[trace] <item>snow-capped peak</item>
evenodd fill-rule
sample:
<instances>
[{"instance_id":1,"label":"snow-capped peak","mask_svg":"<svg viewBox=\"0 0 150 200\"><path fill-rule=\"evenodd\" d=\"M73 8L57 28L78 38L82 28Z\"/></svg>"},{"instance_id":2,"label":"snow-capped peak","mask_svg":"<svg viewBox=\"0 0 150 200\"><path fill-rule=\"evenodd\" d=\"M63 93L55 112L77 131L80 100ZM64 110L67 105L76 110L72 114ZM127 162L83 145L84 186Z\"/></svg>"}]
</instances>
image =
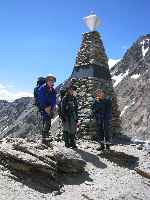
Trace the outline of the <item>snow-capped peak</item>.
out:
<instances>
[{"instance_id":1,"label":"snow-capped peak","mask_svg":"<svg viewBox=\"0 0 150 200\"><path fill-rule=\"evenodd\" d=\"M121 60L122 59L111 59L111 57L108 61L109 69L111 69L115 64Z\"/></svg>"},{"instance_id":2,"label":"snow-capped peak","mask_svg":"<svg viewBox=\"0 0 150 200\"><path fill-rule=\"evenodd\" d=\"M134 74L130 77L133 79L138 79L140 76L140 74Z\"/></svg>"},{"instance_id":3,"label":"snow-capped peak","mask_svg":"<svg viewBox=\"0 0 150 200\"><path fill-rule=\"evenodd\" d=\"M129 71L129 68L125 73L122 73L118 75L114 75L112 78L114 81L115 79L115 82L113 86L116 87L119 83L120 82L128 75Z\"/></svg>"},{"instance_id":4,"label":"snow-capped peak","mask_svg":"<svg viewBox=\"0 0 150 200\"><path fill-rule=\"evenodd\" d=\"M139 43L143 46L141 46L142 50L142 54L144 58L146 54L150 48L150 39L145 39L141 42Z\"/></svg>"}]
</instances>

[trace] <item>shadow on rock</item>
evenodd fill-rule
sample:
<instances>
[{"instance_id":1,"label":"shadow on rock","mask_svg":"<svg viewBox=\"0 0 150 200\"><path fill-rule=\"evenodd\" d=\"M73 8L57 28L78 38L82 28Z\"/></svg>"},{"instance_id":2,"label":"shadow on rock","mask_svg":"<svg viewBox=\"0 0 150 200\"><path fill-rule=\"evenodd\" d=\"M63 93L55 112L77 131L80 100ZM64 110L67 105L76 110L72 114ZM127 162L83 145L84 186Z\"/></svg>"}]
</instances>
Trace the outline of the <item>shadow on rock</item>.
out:
<instances>
[{"instance_id":1,"label":"shadow on rock","mask_svg":"<svg viewBox=\"0 0 150 200\"><path fill-rule=\"evenodd\" d=\"M138 162L139 158L131 155L126 154L123 152L118 152L113 150L109 150L111 151L102 152L99 156L103 158L105 158L110 161L115 163L121 167L130 169L134 169L138 164Z\"/></svg>"},{"instance_id":2,"label":"shadow on rock","mask_svg":"<svg viewBox=\"0 0 150 200\"><path fill-rule=\"evenodd\" d=\"M11 174L8 176L12 179L23 184L24 185L28 186L28 187L33 189L41 193L48 194L46 193L50 193L54 191L58 191L59 192L62 186L58 181L52 179L52 177L48 177L46 173L45 176L43 173L35 172L33 172L33 174L24 173L14 170L10 170Z\"/></svg>"},{"instance_id":3,"label":"shadow on rock","mask_svg":"<svg viewBox=\"0 0 150 200\"><path fill-rule=\"evenodd\" d=\"M80 195L85 199L88 200L93 200L95 199L91 198L85 194Z\"/></svg>"},{"instance_id":4,"label":"shadow on rock","mask_svg":"<svg viewBox=\"0 0 150 200\"><path fill-rule=\"evenodd\" d=\"M76 152L79 153L83 160L87 162L92 163L95 167L103 169L107 167L107 165L101 161L100 162L99 157L91 153L84 151L80 149L77 149Z\"/></svg>"},{"instance_id":5,"label":"shadow on rock","mask_svg":"<svg viewBox=\"0 0 150 200\"><path fill-rule=\"evenodd\" d=\"M64 184L65 185L79 185L85 182L86 181L91 182L94 180L90 178L88 172L85 171L80 174L74 175L67 175L67 176L65 175L61 176L59 180L60 180L62 185Z\"/></svg>"},{"instance_id":6,"label":"shadow on rock","mask_svg":"<svg viewBox=\"0 0 150 200\"><path fill-rule=\"evenodd\" d=\"M126 135L120 135L113 137L111 143L112 141L112 145L120 144L124 145L128 145L133 143L131 139L131 138Z\"/></svg>"}]
</instances>

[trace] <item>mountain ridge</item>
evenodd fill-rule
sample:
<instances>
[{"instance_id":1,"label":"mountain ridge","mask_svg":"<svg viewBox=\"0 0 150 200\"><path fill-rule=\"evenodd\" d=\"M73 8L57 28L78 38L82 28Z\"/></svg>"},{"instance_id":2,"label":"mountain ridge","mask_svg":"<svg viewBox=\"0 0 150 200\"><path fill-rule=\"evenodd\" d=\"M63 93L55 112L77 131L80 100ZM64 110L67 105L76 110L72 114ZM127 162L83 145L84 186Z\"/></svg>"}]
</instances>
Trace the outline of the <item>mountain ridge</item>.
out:
<instances>
[{"instance_id":1,"label":"mountain ridge","mask_svg":"<svg viewBox=\"0 0 150 200\"><path fill-rule=\"evenodd\" d=\"M121 60L111 68L111 72L112 80L114 83L114 88L118 98L119 107L121 111L122 128L129 136L134 137L138 137L144 139L149 139L150 137L149 127L150 127L149 119L150 109L150 105L148 100L150 97L149 93L150 89L150 34L146 34L145 36L139 37L137 41L133 43L133 45L127 51Z\"/></svg>"}]
</instances>

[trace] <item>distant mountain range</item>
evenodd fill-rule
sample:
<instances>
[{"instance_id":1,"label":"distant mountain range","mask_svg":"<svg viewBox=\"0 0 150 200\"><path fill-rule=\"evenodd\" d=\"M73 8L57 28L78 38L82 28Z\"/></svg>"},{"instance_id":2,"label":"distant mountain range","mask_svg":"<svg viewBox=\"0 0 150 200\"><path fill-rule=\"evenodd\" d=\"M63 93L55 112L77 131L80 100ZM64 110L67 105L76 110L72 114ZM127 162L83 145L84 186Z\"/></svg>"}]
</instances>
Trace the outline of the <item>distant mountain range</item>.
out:
<instances>
[{"instance_id":1,"label":"distant mountain range","mask_svg":"<svg viewBox=\"0 0 150 200\"><path fill-rule=\"evenodd\" d=\"M24 137L28 136L31 137L33 136L34 138L35 131L35 127L37 123L36 110L33 106L33 98L29 97L25 97L18 99L13 102L9 102L2 100L0 102L0 138L5 137L9 135L16 137Z\"/></svg>"}]
</instances>

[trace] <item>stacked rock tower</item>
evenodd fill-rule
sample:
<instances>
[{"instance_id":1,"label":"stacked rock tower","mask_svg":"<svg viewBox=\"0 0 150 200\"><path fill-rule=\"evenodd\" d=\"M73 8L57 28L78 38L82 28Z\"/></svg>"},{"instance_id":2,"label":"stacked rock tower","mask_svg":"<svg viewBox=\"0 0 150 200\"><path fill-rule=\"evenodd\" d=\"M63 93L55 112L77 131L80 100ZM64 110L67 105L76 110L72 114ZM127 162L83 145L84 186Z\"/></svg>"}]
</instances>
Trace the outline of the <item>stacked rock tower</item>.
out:
<instances>
[{"instance_id":1,"label":"stacked rock tower","mask_svg":"<svg viewBox=\"0 0 150 200\"><path fill-rule=\"evenodd\" d=\"M108 97L112 99L112 105L113 103L112 112L112 135L119 134L121 129L120 128L120 113L118 109L117 100L115 92L114 92L110 73L108 64L108 60L103 44L100 34L95 30L99 23L99 18L94 14L92 14L85 18L85 20L87 25L91 31L83 34L83 37L80 49L79 49L74 67L71 77L76 78L74 83L77 87L78 98L79 106L79 119L80 125L79 132L79 136L84 137L90 137L95 135L95 124L94 120L90 118L91 110L91 106L93 101L93 97L95 94L96 89L103 89Z\"/></svg>"}]
</instances>

